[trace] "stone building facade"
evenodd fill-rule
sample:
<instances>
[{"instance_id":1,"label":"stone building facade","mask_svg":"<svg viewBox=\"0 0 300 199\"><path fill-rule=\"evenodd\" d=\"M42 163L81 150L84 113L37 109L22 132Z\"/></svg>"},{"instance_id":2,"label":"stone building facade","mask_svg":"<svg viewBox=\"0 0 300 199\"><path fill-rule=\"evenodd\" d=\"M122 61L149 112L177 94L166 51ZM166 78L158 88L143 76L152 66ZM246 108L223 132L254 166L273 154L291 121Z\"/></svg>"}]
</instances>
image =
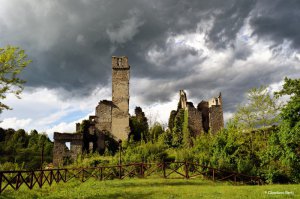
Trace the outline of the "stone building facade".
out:
<instances>
[{"instance_id":1,"label":"stone building facade","mask_svg":"<svg viewBox=\"0 0 300 199\"><path fill-rule=\"evenodd\" d=\"M188 115L188 129L191 135L195 137L202 134L200 133L206 133L209 131L216 133L224 127L224 123L222 105L222 97L220 92L218 97L213 98L207 101L201 101L195 108L192 102L187 101L186 93L182 90L180 90L179 95L180 97L177 110L173 110L170 114L169 125L169 129L172 130L174 126L174 121L177 115L182 110L187 111Z\"/></svg>"},{"instance_id":2,"label":"stone building facade","mask_svg":"<svg viewBox=\"0 0 300 199\"><path fill-rule=\"evenodd\" d=\"M129 122L129 90L130 68L128 62L128 58L124 56L120 57L112 56L112 101L107 100L103 100L98 103L95 110L95 115L90 116L88 120L83 122L82 124L78 123L76 125L76 133L61 133L55 132L54 135L53 164L56 166L62 165L64 161L68 157L71 161L76 159L78 155L83 152L97 151L103 153L105 149L105 142L112 139L115 141L127 139L130 131ZM65 146L68 141L70 144L70 150Z\"/></svg>"}]
</instances>

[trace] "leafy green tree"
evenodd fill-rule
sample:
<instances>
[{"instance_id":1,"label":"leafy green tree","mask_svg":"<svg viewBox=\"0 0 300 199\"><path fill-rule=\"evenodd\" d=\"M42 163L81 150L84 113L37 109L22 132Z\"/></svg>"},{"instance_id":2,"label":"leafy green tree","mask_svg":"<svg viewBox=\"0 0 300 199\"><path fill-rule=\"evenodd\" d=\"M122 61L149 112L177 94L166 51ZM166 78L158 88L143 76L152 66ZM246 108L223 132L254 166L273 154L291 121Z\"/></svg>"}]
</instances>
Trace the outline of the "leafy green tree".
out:
<instances>
[{"instance_id":1,"label":"leafy green tree","mask_svg":"<svg viewBox=\"0 0 300 199\"><path fill-rule=\"evenodd\" d=\"M174 126L172 130L173 138L173 143L172 143L174 147L178 147L182 144L183 138L183 133L184 117L184 112L186 112L182 109L180 109L176 116L174 120Z\"/></svg>"},{"instance_id":2,"label":"leafy green tree","mask_svg":"<svg viewBox=\"0 0 300 199\"><path fill-rule=\"evenodd\" d=\"M192 136L189 130L188 125L188 110L184 110L183 126L182 127L183 140L182 140L185 148L186 147L191 147L193 144L192 140Z\"/></svg>"},{"instance_id":3,"label":"leafy green tree","mask_svg":"<svg viewBox=\"0 0 300 199\"><path fill-rule=\"evenodd\" d=\"M0 132L4 139L0 143L0 165L9 162L13 164L22 165L22 168L27 169L34 169L41 168L41 154L43 146L44 148L44 163L48 163L52 162L52 158L53 144L47 136L46 134L39 134L36 130L32 131L29 136L22 128L16 131L12 129L4 129L0 128Z\"/></svg>"},{"instance_id":4,"label":"leafy green tree","mask_svg":"<svg viewBox=\"0 0 300 199\"><path fill-rule=\"evenodd\" d=\"M150 129L150 137L152 142L156 142L158 140L159 136L163 134L164 132L164 130L161 124L157 122L155 122L153 126Z\"/></svg>"},{"instance_id":5,"label":"leafy green tree","mask_svg":"<svg viewBox=\"0 0 300 199\"><path fill-rule=\"evenodd\" d=\"M254 88L250 89L247 93L247 103L243 105L238 106L237 111L235 114L233 119L238 127L245 129L249 129L251 130L260 127L264 127L273 125L278 123L279 119L278 115L279 115L280 106L278 103L277 98L271 96L271 95L265 86L262 86L258 88Z\"/></svg>"},{"instance_id":6,"label":"leafy green tree","mask_svg":"<svg viewBox=\"0 0 300 199\"><path fill-rule=\"evenodd\" d=\"M170 116L168 122L168 127L170 130L171 132L173 130L174 126L174 121L177 114L177 111L173 110L172 110L170 114Z\"/></svg>"},{"instance_id":7,"label":"leafy green tree","mask_svg":"<svg viewBox=\"0 0 300 199\"><path fill-rule=\"evenodd\" d=\"M293 79L285 78L285 82L281 91L274 93L278 96L289 95L290 99L283 107L280 114L282 121L280 125L280 129L278 135L278 144L280 147L277 154L281 154L280 159L282 165L290 169L284 171L289 174L294 182L300 182L300 79Z\"/></svg>"},{"instance_id":8,"label":"leafy green tree","mask_svg":"<svg viewBox=\"0 0 300 199\"><path fill-rule=\"evenodd\" d=\"M275 91L275 95L278 97L285 95L286 95L290 96L290 100L285 104L281 110L281 114L280 115L284 122L288 123L291 129L299 125L300 117L300 79L293 79L285 78L285 80L282 91L276 92Z\"/></svg>"},{"instance_id":9,"label":"leafy green tree","mask_svg":"<svg viewBox=\"0 0 300 199\"><path fill-rule=\"evenodd\" d=\"M170 132L170 129L168 129L165 131L160 135L158 140L162 140L163 143L169 147L173 146L172 145L172 141L173 137L171 130Z\"/></svg>"},{"instance_id":10,"label":"leafy green tree","mask_svg":"<svg viewBox=\"0 0 300 199\"><path fill-rule=\"evenodd\" d=\"M23 85L25 82L24 80L20 79L18 75L22 72L22 71L31 61L32 60L28 60L24 50L23 50L18 47L11 46L7 46L4 48L0 48L0 100L2 100L6 98L7 94L11 93L16 95L15 96L19 98L20 98L20 95L23 90ZM6 109L12 109L7 105L5 104L0 101L0 112L1 112Z\"/></svg>"},{"instance_id":11,"label":"leafy green tree","mask_svg":"<svg viewBox=\"0 0 300 199\"><path fill-rule=\"evenodd\" d=\"M147 141L149 138L149 127L147 118L146 118L144 113L140 107L136 107L135 110L135 116L131 116L129 122L130 130L129 139L133 139L134 141L138 141L142 140Z\"/></svg>"}]
</instances>

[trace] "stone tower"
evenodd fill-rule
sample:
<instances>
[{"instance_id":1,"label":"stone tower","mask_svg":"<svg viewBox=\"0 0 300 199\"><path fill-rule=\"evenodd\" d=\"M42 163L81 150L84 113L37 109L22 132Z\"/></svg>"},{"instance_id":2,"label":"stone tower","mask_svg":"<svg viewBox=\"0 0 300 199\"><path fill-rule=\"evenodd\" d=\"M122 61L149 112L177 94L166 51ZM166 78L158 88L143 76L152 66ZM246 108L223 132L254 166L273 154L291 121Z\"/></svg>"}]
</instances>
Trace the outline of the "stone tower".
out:
<instances>
[{"instance_id":1,"label":"stone tower","mask_svg":"<svg viewBox=\"0 0 300 199\"><path fill-rule=\"evenodd\" d=\"M222 97L220 92L219 96L208 101L209 113L209 127L212 133L215 133L222 129L224 127L224 123L222 105Z\"/></svg>"},{"instance_id":2,"label":"stone tower","mask_svg":"<svg viewBox=\"0 0 300 199\"><path fill-rule=\"evenodd\" d=\"M128 63L128 58L124 56L118 57L112 56L112 101L106 100L101 100L98 104L95 111L95 115L90 115L88 120L83 122L86 124L82 126L78 122L76 125L76 133L62 133L54 132L53 164L56 166L63 165L66 160L75 161L79 153L86 152L99 152L100 154L104 153L106 147L106 143L113 144L115 145L119 139L123 140L127 140L130 131L129 122L129 89L130 67ZM68 141L70 144L70 150L65 146Z\"/></svg>"},{"instance_id":3,"label":"stone tower","mask_svg":"<svg viewBox=\"0 0 300 199\"><path fill-rule=\"evenodd\" d=\"M124 56L118 57L113 56L112 59L112 119L111 132L117 139L126 140L130 131L129 122L129 85L130 71L130 67L128 63L128 58Z\"/></svg>"}]
</instances>

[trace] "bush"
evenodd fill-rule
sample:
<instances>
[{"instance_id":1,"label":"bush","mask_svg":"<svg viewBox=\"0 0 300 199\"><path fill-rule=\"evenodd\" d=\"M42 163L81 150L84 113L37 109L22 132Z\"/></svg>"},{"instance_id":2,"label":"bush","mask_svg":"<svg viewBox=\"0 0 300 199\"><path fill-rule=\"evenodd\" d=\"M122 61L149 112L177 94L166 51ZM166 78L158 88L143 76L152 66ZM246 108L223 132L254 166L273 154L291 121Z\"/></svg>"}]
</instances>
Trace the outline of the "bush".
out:
<instances>
[{"instance_id":1,"label":"bush","mask_svg":"<svg viewBox=\"0 0 300 199\"><path fill-rule=\"evenodd\" d=\"M19 170L23 170L24 168L24 164L19 165L18 163L6 162L2 164L0 164L0 171L10 171Z\"/></svg>"},{"instance_id":2,"label":"bush","mask_svg":"<svg viewBox=\"0 0 300 199\"><path fill-rule=\"evenodd\" d=\"M169 147L163 143L159 142L154 143L150 142L146 143L145 142L141 142L140 144L133 145L129 145L128 147L124 149L123 156L123 161L127 163L132 162L159 162L163 161L167 158L167 154L166 149Z\"/></svg>"},{"instance_id":3,"label":"bush","mask_svg":"<svg viewBox=\"0 0 300 199\"><path fill-rule=\"evenodd\" d=\"M98 167L96 166L111 164L109 163L113 162L113 157L111 156L103 156L98 154L100 153L91 153L87 154L83 154L78 156L76 161L72 164L67 167L72 167L91 167Z\"/></svg>"}]
</instances>

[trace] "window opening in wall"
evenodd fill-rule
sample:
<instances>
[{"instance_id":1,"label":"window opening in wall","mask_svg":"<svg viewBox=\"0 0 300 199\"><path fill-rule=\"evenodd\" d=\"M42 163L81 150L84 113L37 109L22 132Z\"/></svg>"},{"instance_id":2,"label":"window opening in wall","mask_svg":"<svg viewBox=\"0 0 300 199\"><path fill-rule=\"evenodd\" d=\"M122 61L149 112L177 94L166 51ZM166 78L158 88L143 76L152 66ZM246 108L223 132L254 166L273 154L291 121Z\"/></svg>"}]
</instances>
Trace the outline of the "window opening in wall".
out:
<instances>
[{"instance_id":1,"label":"window opening in wall","mask_svg":"<svg viewBox=\"0 0 300 199\"><path fill-rule=\"evenodd\" d=\"M65 142L65 144L69 151L71 148L71 142Z\"/></svg>"}]
</instances>

